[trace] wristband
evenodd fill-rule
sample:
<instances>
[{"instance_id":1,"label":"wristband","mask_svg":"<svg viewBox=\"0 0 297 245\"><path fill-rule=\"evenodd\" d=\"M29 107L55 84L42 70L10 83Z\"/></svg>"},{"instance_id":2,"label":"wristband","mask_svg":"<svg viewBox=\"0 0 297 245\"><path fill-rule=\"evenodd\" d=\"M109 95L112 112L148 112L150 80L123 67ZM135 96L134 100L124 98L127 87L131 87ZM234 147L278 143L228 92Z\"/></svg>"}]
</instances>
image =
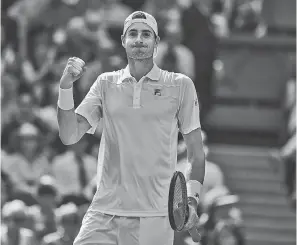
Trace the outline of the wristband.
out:
<instances>
[{"instance_id":1,"label":"wristband","mask_svg":"<svg viewBox=\"0 0 297 245\"><path fill-rule=\"evenodd\" d=\"M193 197L197 202L198 204L199 202L199 197L201 192L202 186L203 185L199 182L195 180L189 180L187 183L187 191L188 197Z\"/></svg>"},{"instance_id":2,"label":"wristband","mask_svg":"<svg viewBox=\"0 0 297 245\"><path fill-rule=\"evenodd\" d=\"M59 94L58 103L58 107L63 110L70 110L74 108L73 90L73 87L66 89L59 88Z\"/></svg>"}]
</instances>

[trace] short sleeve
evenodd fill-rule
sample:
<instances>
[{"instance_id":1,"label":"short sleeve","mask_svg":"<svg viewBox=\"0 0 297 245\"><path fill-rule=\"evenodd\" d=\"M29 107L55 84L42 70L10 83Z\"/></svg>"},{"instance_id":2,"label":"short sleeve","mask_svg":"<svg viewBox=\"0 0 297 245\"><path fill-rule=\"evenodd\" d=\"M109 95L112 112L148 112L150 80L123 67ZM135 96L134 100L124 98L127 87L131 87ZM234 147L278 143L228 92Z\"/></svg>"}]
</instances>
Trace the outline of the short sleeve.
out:
<instances>
[{"instance_id":1,"label":"short sleeve","mask_svg":"<svg viewBox=\"0 0 297 245\"><path fill-rule=\"evenodd\" d=\"M87 120L91 126L87 133L92 134L94 134L97 127L102 116L102 80L101 76L99 76L91 87L89 91L83 100L80 104L76 109L75 112L80 115L86 118Z\"/></svg>"},{"instance_id":2,"label":"short sleeve","mask_svg":"<svg viewBox=\"0 0 297 245\"><path fill-rule=\"evenodd\" d=\"M182 134L187 134L196 129L201 127L200 122L200 115L199 104L197 95L195 87L193 82L189 77L185 76L183 79L181 86L180 100L180 104L178 113L177 115L178 119L179 129Z\"/></svg>"}]
</instances>

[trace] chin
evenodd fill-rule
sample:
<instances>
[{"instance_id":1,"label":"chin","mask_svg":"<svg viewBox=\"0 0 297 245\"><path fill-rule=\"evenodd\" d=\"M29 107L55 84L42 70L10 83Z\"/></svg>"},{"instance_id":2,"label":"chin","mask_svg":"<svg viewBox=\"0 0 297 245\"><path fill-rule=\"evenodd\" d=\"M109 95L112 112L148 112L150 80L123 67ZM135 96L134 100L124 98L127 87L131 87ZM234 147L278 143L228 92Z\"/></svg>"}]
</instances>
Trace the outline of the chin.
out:
<instances>
[{"instance_id":1,"label":"chin","mask_svg":"<svg viewBox=\"0 0 297 245\"><path fill-rule=\"evenodd\" d=\"M151 54L147 54L141 53L143 54L135 54L127 55L131 58L137 60L142 60L151 58L154 56Z\"/></svg>"}]
</instances>

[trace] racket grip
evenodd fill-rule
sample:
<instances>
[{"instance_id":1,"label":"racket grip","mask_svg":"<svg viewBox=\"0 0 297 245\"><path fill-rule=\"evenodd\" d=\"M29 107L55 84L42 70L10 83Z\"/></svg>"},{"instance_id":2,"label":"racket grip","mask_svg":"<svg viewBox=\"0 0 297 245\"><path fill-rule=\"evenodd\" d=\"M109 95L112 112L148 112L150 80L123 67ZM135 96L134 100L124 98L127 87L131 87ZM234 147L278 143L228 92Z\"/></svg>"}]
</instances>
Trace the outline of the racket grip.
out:
<instances>
[{"instance_id":1,"label":"racket grip","mask_svg":"<svg viewBox=\"0 0 297 245\"><path fill-rule=\"evenodd\" d=\"M199 242L201 240L201 236L198 231L197 227L194 226L194 227L188 230L188 231L191 236L193 241L195 242Z\"/></svg>"}]
</instances>

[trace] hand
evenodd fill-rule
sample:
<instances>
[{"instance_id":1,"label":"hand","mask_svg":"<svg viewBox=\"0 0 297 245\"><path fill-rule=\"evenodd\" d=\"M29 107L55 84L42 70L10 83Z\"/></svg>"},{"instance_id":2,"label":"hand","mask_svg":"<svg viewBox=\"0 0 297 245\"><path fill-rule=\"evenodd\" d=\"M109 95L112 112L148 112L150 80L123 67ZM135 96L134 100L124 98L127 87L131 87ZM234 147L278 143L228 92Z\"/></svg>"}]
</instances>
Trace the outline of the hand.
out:
<instances>
[{"instance_id":1,"label":"hand","mask_svg":"<svg viewBox=\"0 0 297 245\"><path fill-rule=\"evenodd\" d=\"M63 89L67 89L73 86L71 85L82 76L85 71L85 63L82 59L75 57L71 57L73 58L69 58L60 81L60 87Z\"/></svg>"},{"instance_id":2,"label":"hand","mask_svg":"<svg viewBox=\"0 0 297 245\"><path fill-rule=\"evenodd\" d=\"M187 223L185 225L184 230L187 230L190 234L194 242L199 242L201 239L201 235L200 235L198 230L199 218L196 212L196 205L193 205L189 204L189 215Z\"/></svg>"},{"instance_id":3,"label":"hand","mask_svg":"<svg viewBox=\"0 0 297 245\"><path fill-rule=\"evenodd\" d=\"M193 205L189 205L189 215L187 223L185 225L184 230L189 230L193 228L193 227L197 227L199 222L199 218L196 211L195 207Z\"/></svg>"}]
</instances>

